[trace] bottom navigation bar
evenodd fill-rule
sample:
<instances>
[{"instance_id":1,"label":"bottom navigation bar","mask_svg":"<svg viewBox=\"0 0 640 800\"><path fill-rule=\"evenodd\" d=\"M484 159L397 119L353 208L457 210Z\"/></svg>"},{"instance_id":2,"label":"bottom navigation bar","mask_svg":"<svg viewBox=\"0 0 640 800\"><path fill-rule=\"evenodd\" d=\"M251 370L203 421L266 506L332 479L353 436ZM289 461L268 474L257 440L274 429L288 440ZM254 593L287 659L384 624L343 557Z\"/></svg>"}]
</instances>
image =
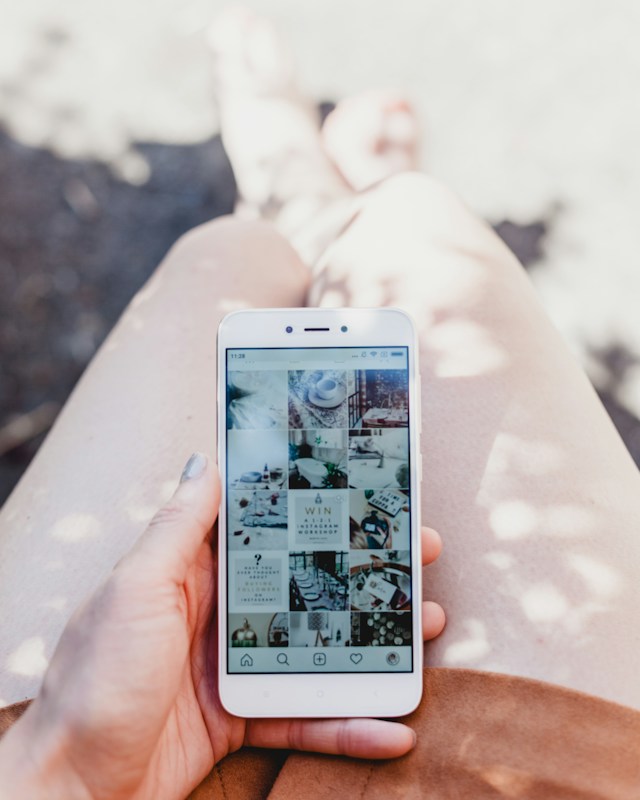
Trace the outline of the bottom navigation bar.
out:
<instances>
[{"instance_id":1,"label":"bottom navigation bar","mask_svg":"<svg viewBox=\"0 0 640 800\"><path fill-rule=\"evenodd\" d=\"M241 647L228 649L228 673L321 673L344 672L409 672L412 668L412 660L411 647L372 647L319 648L261 648Z\"/></svg>"}]
</instances>

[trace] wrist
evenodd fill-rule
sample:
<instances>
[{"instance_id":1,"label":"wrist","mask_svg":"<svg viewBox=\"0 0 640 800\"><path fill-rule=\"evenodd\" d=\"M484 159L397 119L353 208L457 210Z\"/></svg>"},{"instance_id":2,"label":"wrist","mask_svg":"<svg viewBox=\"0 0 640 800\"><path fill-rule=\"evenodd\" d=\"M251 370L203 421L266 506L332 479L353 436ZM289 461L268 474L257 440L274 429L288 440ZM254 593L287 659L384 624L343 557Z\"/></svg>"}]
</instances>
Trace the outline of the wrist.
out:
<instances>
[{"instance_id":1,"label":"wrist","mask_svg":"<svg viewBox=\"0 0 640 800\"><path fill-rule=\"evenodd\" d=\"M44 710L36 699L22 717L0 741L0 800L23 798L34 800L57 800L61 798L68 800L90 800L89 792L73 769L67 758L67 739L61 727L54 724L47 718Z\"/></svg>"}]
</instances>

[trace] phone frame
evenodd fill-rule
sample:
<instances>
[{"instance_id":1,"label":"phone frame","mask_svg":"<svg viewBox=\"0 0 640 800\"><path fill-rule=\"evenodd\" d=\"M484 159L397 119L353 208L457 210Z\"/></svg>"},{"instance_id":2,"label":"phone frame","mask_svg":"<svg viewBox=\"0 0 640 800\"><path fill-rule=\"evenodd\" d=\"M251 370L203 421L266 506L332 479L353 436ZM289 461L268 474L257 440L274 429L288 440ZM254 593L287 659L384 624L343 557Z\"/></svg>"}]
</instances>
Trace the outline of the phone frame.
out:
<instances>
[{"instance_id":1,"label":"phone frame","mask_svg":"<svg viewBox=\"0 0 640 800\"><path fill-rule=\"evenodd\" d=\"M285 309L243 310L230 313L219 323L217 348L217 425L218 459L222 489L219 519L218 552L218 635L217 650L220 699L226 710L239 717L393 717L405 715L416 708L422 696L423 647L422 638L422 577L420 543L420 499L422 464L420 449L421 417L420 382L417 339L413 323L406 313L397 309ZM228 673L227 543L226 370L226 350L239 348L392 347L408 347L410 507L412 582L412 644L412 672L398 672ZM304 328L329 328L329 331L305 331Z\"/></svg>"}]
</instances>

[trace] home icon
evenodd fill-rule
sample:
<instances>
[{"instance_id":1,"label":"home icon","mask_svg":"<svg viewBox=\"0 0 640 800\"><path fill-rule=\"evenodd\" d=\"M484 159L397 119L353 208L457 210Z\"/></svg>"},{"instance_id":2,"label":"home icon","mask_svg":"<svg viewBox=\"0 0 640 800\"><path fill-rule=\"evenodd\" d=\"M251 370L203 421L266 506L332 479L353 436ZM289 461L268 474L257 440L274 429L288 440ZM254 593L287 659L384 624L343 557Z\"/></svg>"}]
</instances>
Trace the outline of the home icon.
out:
<instances>
[{"instance_id":1,"label":"home icon","mask_svg":"<svg viewBox=\"0 0 640 800\"><path fill-rule=\"evenodd\" d=\"M241 659L240 662L240 666L243 667L249 667L253 666L253 659L248 654L244 654Z\"/></svg>"}]
</instances>

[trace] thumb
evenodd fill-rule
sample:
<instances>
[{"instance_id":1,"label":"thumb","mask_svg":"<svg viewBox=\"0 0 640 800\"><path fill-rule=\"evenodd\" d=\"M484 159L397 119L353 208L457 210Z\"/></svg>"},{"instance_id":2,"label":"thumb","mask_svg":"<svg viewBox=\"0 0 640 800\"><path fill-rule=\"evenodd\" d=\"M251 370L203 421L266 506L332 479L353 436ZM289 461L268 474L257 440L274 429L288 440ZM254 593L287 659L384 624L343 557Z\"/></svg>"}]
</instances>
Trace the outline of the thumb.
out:
<instances>
[{"instance_id":1,"label":"thumb","mask_svg":"<svg viewBox=\"0 0 640 800\"><path fill-rule=\"evenodd\" d=\"M205 454L195 452L187 462L173 496L154 516L147 528L124 561L135 562L137 567L164 580L171 580L179 584L184 582L188 569L192 565L203 542L211 530L217 518L220 500L219 478L217 468Z\"/></svg>"}]
</instances>

